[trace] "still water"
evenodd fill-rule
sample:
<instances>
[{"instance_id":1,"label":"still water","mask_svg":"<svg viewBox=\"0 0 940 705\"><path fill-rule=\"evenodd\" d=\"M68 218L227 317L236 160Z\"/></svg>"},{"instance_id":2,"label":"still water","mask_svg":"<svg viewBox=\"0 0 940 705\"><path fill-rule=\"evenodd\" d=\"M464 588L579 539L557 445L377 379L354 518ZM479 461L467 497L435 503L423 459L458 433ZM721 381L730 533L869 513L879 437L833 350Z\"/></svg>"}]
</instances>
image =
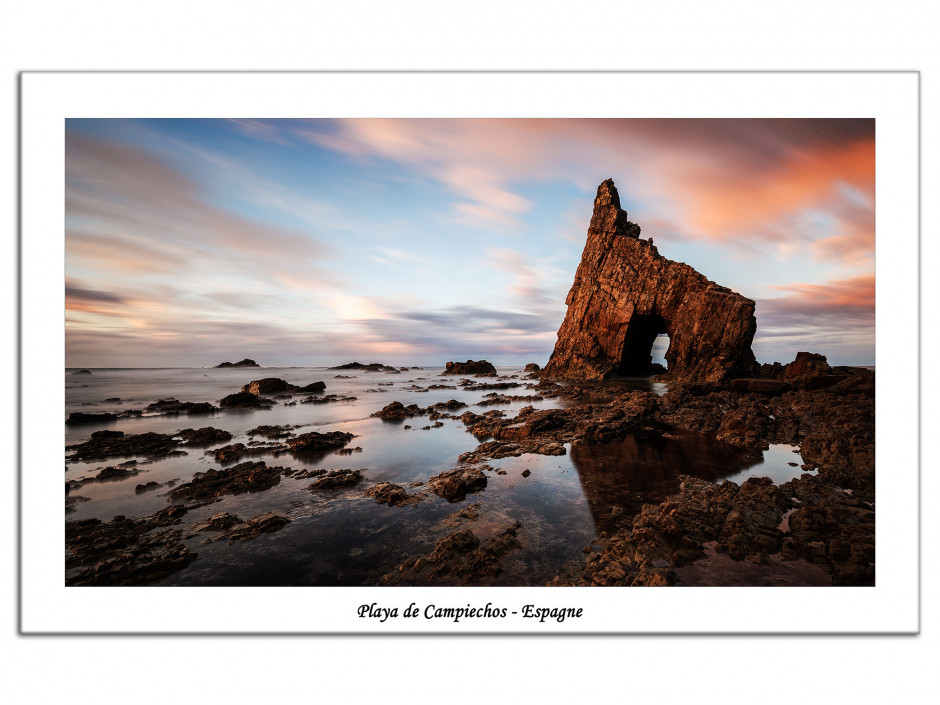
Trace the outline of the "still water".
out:
<instances>
[{"instance_id":1,"label":"still water","mask_svg":"<svg viewBox=\"0 0 940 705\"><path fill-rule=\"evenodd\" d=\"M200 533L185 542L199 557L186 568L166 578L161 585L370 585L408 558L432 551L436 541L460 528L470 528L483 542L516 521L523 523L517 537L523 546L503 559L503 573L490 583L509 585L544 585L568 561L583 559L581 548L647 503L655 503L677 491L683 473L718 482L726 478L740 483L750 475L769 476L778 483L799 475L801 459L791 446L773 446L759 462L745 466L733 450L698 433L660 435L643 431L602 446L569 445L565 456L528 455L491 461L486 489L453 503L433 495L414 506L378 505L362 491L383 480L406 486L455 467L457 456L479 445L458 419L443 419L443 426L424 430L430 423L425 416L393 423L370 416L393 401L424 407L456 398L477 414L497 407L511 417L528 404L543 409L558 405L557 399L527 400L493 406L476 406L490 390L470 391L458 386L459 377L440 377L441 369L412 369L395 374L318 368L278 368L190 369L92 369L92 375L65 374L66 412L101 413L143 408L161 398L214 403L254 379L277 377L298 385L323 380L328 393L357 399L333 403L286 405L307 395L296 395L268 410L222 411L210 415L125 418L103 425L66 426L66 446L84 441L104 427L134 434L150 431L164 433L209 426L229 431L235 437L226 443L249 442L247 431L259 425L291 425L296 433L342 431L356 435L347 447L362 449L346 456L333 453L316 460L260 455L245 458L297 469L363 469L365 481L349 489L309 492L310 480L283 477L277 486L261 492L226 497L185 514L183 527L223 511L245 519L269 511L286 512L294 521L278 531L243 543L201 542L212 533ZM71 493L83 497L66 519L98 518L106 521L116 515L144 516L167 506L166 488L137 494L137 484L183 482L219 464L204 452L225 443L186 449L187 455L139 464L136 477L85 484ZM505 381L521 385L501 392L510 395L536 395L520 368L499 368L500 379L480 378L473 382ZM66 481L95 475L99 469L128 459L116 458L105 461L67 462ZM455 518L455 512L476 504L476 518ZM631 385L661 393L666 387L636 380ZM443 383L448 389L426 389Z\"/></svg>"}]
</instances>

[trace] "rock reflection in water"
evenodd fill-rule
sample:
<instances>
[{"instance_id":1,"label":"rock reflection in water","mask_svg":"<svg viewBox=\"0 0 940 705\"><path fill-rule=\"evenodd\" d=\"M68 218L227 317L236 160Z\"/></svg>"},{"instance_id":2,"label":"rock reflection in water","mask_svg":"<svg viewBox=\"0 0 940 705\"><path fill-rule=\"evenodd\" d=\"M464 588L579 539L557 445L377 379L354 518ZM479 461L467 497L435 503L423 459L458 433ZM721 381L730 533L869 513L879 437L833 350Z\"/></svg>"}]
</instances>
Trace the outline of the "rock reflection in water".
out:
<instances>
[{"instance_id":1,"label":"rock reflection in water","mask_svg":"<svg viewBox=\"0 0 940 705\"><path fill-rule=\"evenodd\" d=\"M690 475L714 482L761 461L752 455L746 455L729 445L697 433L684 433L667 436L647 431L639 431L620 440L598 445L576 444L571 447L571 460L578 472L582 488L590 506L597 532L612 532L626 519L638 513L644 503L660 503L666 496L679 492L679 475Z\"/></svg>"}]
</instances>

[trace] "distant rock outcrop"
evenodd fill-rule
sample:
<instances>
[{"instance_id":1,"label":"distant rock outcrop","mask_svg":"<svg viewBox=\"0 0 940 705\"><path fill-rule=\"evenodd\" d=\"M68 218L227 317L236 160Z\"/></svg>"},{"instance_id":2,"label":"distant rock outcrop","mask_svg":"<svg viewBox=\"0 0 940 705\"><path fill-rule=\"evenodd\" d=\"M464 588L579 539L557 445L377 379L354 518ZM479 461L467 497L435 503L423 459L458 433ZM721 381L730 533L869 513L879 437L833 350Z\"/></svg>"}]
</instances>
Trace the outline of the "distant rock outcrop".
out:
<instances>
[{"instance_id":1,"label":"distant rock outcrop","mask_svg":"<svg viewBox=\"0 0 940 705\"><path fill-rule=\"evenodd\" d=\"M246 358L242 360L234 363L230 362L224 362L216 366L216 368L244 367L260 367L260 365L253 360Z\"/></svg>"},{"instance_id":2,"label":"distant rock outcrop","mask_svg":"<svg viewBox=\"0 0 940 705\"><path fill-rule=\"evenodd\" d=\"M486 360L480 360L478 361L468 360L465 362L446 362L445 370L441 375L463 375L494 376L497 374L496 368Z\"/></svg>"},{"instance_id":3,"label":"distant rock outcrop","mask_svg":"<svg viewBox=\"0 0 940 705\"><path fill-rule=\"evenodd\" d=\"M665 356L669 369L660 378L677 381L719 381L756 374L757 364L750 346L756 330L755 302L710 281L691 267L662 257L650 240L639 240L640 226L628 220L612 180L608 179L599 186L582 259L566 301L568 310L551 357L542 374L546 377L605 379L614 376L641 376L653 374L651 347L659 334L667 334L671 341Z\"/></svg>"},{"instance_id":4,"label":"distant rock outcrop","mask_svg":"<svg viewBox=\"0 0 940 705\"><path fill-rule=\"evenodd\" d=\"M328 368L331 370L358 370L366 372L383 372L397 374L401 371L394 367L380 363L363 364L358 362L351 362L345 364ZM407 368L402 368L406 370Z\"/></svg>"}]
</instances>

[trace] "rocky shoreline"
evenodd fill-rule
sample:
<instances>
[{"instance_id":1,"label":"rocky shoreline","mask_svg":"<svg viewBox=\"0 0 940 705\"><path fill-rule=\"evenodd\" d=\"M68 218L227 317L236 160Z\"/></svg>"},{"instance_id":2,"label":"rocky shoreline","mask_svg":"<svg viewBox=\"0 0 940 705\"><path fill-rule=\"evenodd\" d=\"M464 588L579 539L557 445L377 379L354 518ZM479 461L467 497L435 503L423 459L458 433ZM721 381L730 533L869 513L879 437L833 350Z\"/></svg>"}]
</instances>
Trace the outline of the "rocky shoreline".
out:
<instances>
[{"instance_id":1,"label":"rocky shoreline","mask_svg":"<svg viewBox=\"0 0 940 705\"><path fill-rule=\"evenodd\" d=\"M704 434L726 447L730 463L752 461L772 443L799 447L807 474L776 486L768 478L752 478L739 485L682 475L673 489L661 496L638 494L636 502L611 507L604 485L581 479L589 504L605 509L597 538L584 548L582 560L559 566L550 586L735 584L750 585L874 585L874 374L867 370L818 368L787 376L780 365L766 379L787 384L676 383L662 396L603 381L566 381L543 378L520 383L503 377L493 385L517 385L559 404L556 408L524 407L513 416L496 409L478 415L456 399L423 407L392 402L372 415L392 424L422 417L460 424L479 441L476 448L455 458L452 468L409 486L369 481L370 469L302 471L240 459L249 454L320 453L342 450L354 436L342 433L297 433L289 426L258 426L249 432L271 440L224 446L206 452L238 464L204 472L166 492L169 506L149 517L66 522L68 584L121 585L152 584L195 561L199 547L186 547L184 537L217 530L219 540L237 544L280 529L292 520L283 512L243 519L228 515L178 528L190 510L232 494L265 492L286 478L311 478L310 493L348 492L361 501L385 505L388 512L402 512L434 497L458 503L484 496L499 459L534 455L592 454L638 433L662 437L686 431ZM430 554L409 558L379 579L380 584L472 585L498 582L503 562L528 541L525 523L515 519L487 539L462 524L462 508ZM103 460L134 454L157 458L183 453L182 448L231 441L231 434L208 427L165 434L95 431L88 442L70 447L74 457ZM67 485L67 489L137 474L137 461L128 461ZM67 510L84 500L74 494L67 503ZM140 484L140 493L157 487Z\"/></svg>"}]
</instances>

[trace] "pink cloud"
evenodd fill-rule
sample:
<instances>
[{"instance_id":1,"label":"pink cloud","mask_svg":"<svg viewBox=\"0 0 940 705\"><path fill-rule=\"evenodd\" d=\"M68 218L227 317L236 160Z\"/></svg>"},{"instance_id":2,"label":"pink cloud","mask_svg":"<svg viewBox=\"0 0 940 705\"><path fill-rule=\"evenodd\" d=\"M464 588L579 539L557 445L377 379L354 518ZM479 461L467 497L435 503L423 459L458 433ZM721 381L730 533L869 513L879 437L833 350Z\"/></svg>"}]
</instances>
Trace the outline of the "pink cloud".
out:
<instances>
[{"instance_id":1,"label":"pink cloud","mask_svg":"<svg viewBox=\"0 0 940 705\"><path fill-rule=\"evenodd\" d=\"M813 248L815 256L856 266L873 251L874 123L868 120L629 120L475 119L471 120L347 120L331 122L329 131L307 125L303 134L308 141L359 156L395 160L438 182L460 198L454 203L458 214L479 216L483 221L512 223L532 206L518 191L520 184L546 179L565 179L590 192L601 179L613 175L625 197L643 204L643 211L670 223L662 232L688 239L714 240L734 245L746 236L753 242L793 239L821 243ZM813 209L834 214L825 231L799 224L796 214ZM843 191L847 185L867 198L867 205L850 204ZM851 205L864 216L847 212Z\"/></svg>"}]
</instances>

